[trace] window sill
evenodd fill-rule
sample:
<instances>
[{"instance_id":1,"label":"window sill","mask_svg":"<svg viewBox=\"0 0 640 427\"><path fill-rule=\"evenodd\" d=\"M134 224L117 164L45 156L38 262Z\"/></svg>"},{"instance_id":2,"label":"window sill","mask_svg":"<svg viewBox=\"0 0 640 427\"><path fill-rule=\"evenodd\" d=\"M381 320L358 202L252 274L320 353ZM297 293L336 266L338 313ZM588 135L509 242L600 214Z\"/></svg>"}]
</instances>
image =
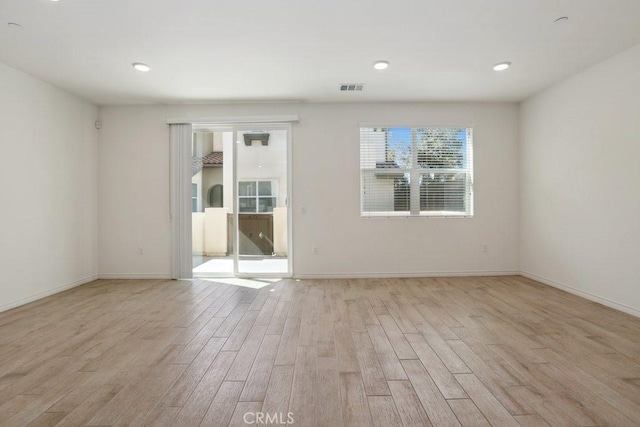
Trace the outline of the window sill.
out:
<instances>
[{"instance_id":1,"label":"window sill","mask_svg":"<svg viewBox=\"0 0 640 427\"><path fill-rule=\"evenodd\" d=\"M424 218L473 218L473 214L450 211L424 211L420 212L420 215L410 215L407 211L395 212L390 211L388 212L364 212L361 214L361 218L369 219L368 218L374 219L379 218L395 219Z\"/></svg>"}]
</instances>

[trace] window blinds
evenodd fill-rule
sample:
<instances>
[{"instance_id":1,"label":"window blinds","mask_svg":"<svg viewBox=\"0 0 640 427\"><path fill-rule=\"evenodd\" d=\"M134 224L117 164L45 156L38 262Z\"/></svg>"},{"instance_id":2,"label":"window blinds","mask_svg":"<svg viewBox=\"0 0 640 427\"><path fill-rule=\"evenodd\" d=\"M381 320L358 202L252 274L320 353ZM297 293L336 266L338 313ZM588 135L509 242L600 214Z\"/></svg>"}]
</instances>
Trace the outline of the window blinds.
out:
<instances>
[{"instance_id":1,"label":"window blinds","mask_svg":"<svg viewBox=\"0 0 640 427\"><path fill-rule=\"evenodd\" d=\"M419 127L413 128L395 127L383 128L368 127L360 129L361 207L361 216L471 216L473 212L473 162L472 129L456 127Z\"/></svg>"}]
</instances>

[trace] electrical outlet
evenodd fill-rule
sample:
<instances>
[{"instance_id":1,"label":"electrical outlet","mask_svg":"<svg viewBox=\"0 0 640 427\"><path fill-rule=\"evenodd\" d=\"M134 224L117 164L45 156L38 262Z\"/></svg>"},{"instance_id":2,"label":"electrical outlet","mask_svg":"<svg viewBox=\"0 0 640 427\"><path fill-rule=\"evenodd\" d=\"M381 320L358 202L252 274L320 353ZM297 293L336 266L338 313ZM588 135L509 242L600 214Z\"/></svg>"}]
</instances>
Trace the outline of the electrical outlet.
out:
<instances>
[{"instance_id":1,"label":"electrical outlet","mask_svg":"<svg viewBox=\"0 0 640 427\"><path fill-rule=\"evenodd\" d=\"M319 252L319 250L317 246L314 246L312 249L312 253L315 255L317 255Z\"/></svg>"},{"instance_id":2,"label":"electrical outlet","mask_svg":"<svg viewBox=\"0 0 640 427\"><path fill-rule=\"evenodd\" d=\"M300 213L303 214L303 215L307 213L307 207L305 206L301 206L300 209Z\"/></svg>"},{"instance_id":3,"label":"electrical outlet","mask_svg":"<svg viewBox=\"0 0 640 427\"><path fill-rule=\"evenodd\" d=\"M139 248L139 255L144 255L144 253L143 248Z\"/></svg>"},{"instance_id":4,"label":"electrical outlet","mask_svg":"<svg viewBox=\"0 0 640 427\"><path fill-rule=\"evenodd\" d=\"M487 251L488 253L488 246L487 244L483 244L482 248L482 252L486 253Z\"/></svg>"}]
</instances>

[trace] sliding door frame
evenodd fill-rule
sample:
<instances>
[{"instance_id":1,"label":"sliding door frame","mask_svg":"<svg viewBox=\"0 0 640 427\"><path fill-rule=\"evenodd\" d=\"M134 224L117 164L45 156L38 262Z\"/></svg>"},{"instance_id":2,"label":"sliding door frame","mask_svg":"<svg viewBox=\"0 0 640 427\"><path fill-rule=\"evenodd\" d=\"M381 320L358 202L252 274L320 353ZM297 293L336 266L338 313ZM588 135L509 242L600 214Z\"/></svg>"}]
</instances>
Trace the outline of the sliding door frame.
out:
<instances>
[{"instance_id":1,"label":"sliding door frame","mask_svg":"<svg viewBox=\"0 0 640 427\"><path fill-rule=\"evenodd\" d=\"M237 141L237 130L242 129L256 128L268 130L272 129L287 130L287 193L286 197L287 217L287 254L288 270L287 274L267 273L238 273L239 248L238 243L237 172L237 149L233 149L233 195L234 225L235 229L233 233L234 257L234 271L233 276L238 277L288 278L293 277L293 205L292 200L293 188L292 139L293 123L297 123L299 119L297 115L283 115L277 116L208 117L204 118L167 118L167 124L188 124L192 129L205 129L209 127L218 130L222 128L233 131L234 141ZM192 278L192 274L186 274L176 266L192 265L192 251L183 251L185 239L191 242L192 226L191 216L187 217L174 214L183 210L186 198L181 190L181 186L183 173L174 173L173 171L191 170L191 157L185 158L174 146L175 142L172 135L172 146L170 164L171 171L170 188L171 245L172 279ZM214 277L229 277L229 274L222 273Z\"/></svg>"},{"instance_id":2,"label":"sliding door frame","mask_svg":"<svg viewBox=\"0 0 640 427\"><path fill-rule=\"evenodd\" d=\"M233 130L234 141L240 141L240 136L239 132L259 129L267 131L280 130L285 130L287 135L287 175L286 179L287 183L287 193L285 196L285 205L287 209L287 271L285 274L279 273L243 273L239 271L239 260L240 254L239 241L240 229L239 225L238 186L237 170L238 160L238 150L233 149L233 216L234 230L233 234L234 256L234 276L242 278L260 277L269 278L289 278L293 276L293 248L292 193L292 127L291 123L248 123L235 126Z\"/></svg>"}]
</instances>

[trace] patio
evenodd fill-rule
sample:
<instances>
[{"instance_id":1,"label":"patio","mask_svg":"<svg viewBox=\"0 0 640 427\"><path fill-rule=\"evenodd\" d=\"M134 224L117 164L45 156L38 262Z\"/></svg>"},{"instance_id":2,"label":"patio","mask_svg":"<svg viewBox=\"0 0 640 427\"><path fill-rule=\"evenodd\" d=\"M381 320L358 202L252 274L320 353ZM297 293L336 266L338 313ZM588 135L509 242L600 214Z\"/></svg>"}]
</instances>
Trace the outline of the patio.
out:
<instances>
[{"instance_id":1,"label":"patio","mask_svg":"<svg viewBox=\"0 0 640 427\"><path fill-rule=\"evenodd\" d=\"M286 274L288 270L288 260L284 257L271 257L241 256L238 262L238 269L241 274ZM195 255L193 257L193 271L194 277L204 277L227 276L234 274L233 261L233 256L219 257L210 257Z\"/></svg>"}]
</instances>

